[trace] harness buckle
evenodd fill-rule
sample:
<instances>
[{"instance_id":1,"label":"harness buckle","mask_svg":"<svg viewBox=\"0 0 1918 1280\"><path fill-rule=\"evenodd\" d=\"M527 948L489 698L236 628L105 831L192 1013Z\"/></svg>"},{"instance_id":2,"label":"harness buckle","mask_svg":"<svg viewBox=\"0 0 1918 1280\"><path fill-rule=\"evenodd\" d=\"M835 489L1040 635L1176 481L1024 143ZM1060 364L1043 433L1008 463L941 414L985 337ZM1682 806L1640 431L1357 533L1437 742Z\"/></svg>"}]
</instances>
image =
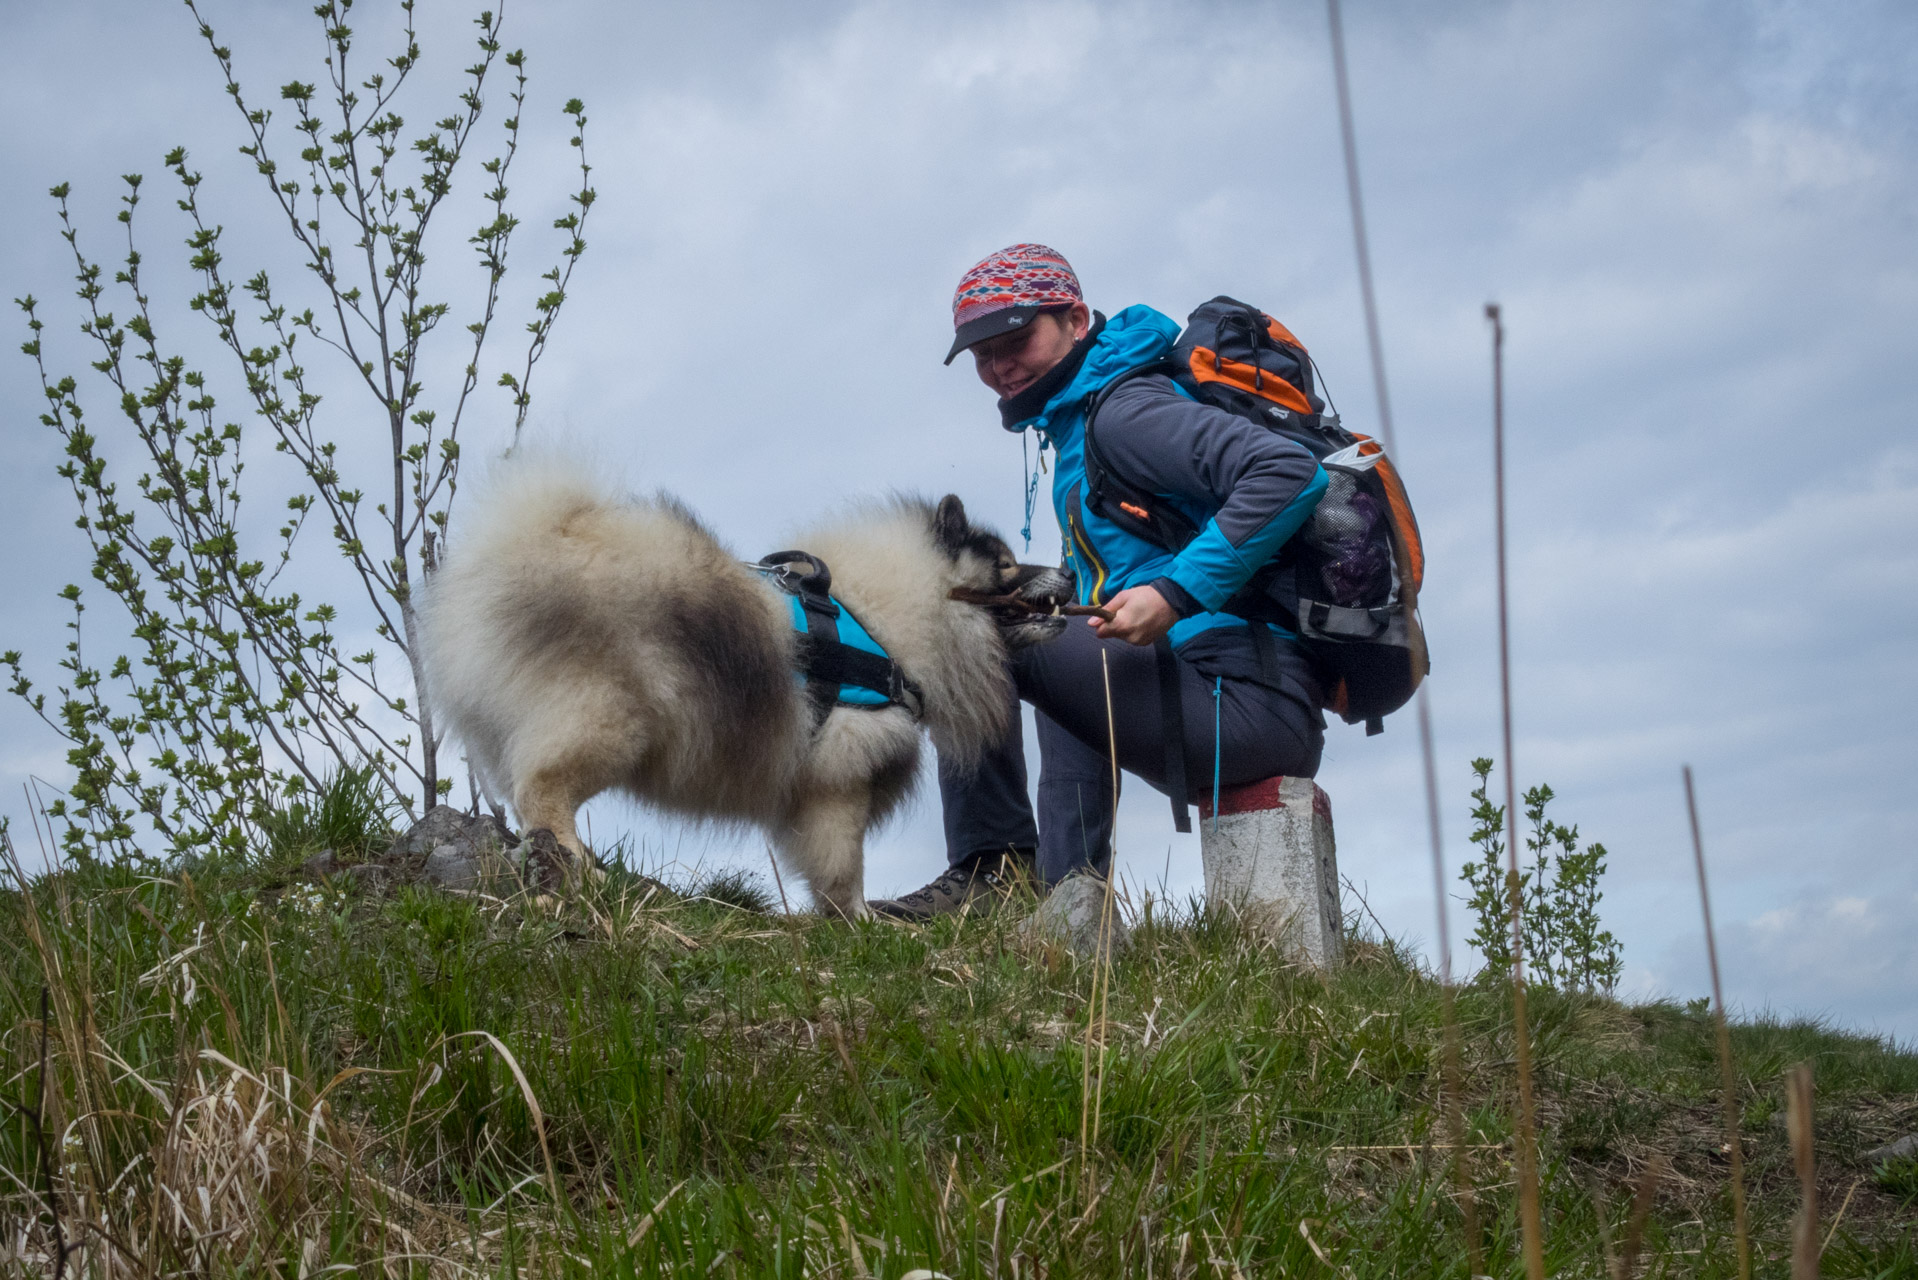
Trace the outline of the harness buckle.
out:
<instances>
[{"instance_id":1,"label":"harness buckle","mask_svg":"<svg viewBox=\"0 0 1918 1280\"><path fill-rule=\"evenodd\" d=\"M764 557L754 566L779 578L783 588L802 596L816 596L824 600L829 597L832 583L830 568L821 559L801 550L788 550L772 553Z\"/></svg>"}]
</instances>

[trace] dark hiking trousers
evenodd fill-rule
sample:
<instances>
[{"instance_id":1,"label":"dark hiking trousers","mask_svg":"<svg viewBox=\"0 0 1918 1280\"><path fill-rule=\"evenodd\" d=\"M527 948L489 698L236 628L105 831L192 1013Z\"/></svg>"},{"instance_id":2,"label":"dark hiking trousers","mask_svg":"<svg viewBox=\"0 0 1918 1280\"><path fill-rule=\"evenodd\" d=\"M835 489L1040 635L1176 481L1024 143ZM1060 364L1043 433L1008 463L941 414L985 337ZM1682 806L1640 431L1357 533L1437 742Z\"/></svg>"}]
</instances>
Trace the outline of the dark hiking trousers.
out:
<instances>
[{"instance_id":1,"label":"dark hiking trousers","mask_svg":"<svg viewBox=\"0 0 1918 1280\"><path fill-rule=\"evenodd\" d=\"M1015 652L1012 665L1018 697L1034 705L1041 758L1036 831L1028 790L1022 731L1016 714L1008 737L967 776L939 772L949 863L1010 847L1037 848L1037 875L1050 886L1083 866L1105 871L1110 849L1113 801L1102 652L1110 673L1114 735L1120 768L1165 792L1166 753L1157 658L1153 649L1101 638L1077 621L1059 639ZM1231 786L1277 775L1311 777L1318 770L1323 742L1323 719L1316 704L1316 687L1285 678L1276 689L1251 676L1224 673L1257 668L1248 634L1238 628L1246 655L1219 652L1220 644L1189 643L1177 662L1184 730L1186 771L1193 798L1211 795L1216 751L1220 785ZM1184 655L1200 649L1195 662Z\"/></svg>"}]
</instances>

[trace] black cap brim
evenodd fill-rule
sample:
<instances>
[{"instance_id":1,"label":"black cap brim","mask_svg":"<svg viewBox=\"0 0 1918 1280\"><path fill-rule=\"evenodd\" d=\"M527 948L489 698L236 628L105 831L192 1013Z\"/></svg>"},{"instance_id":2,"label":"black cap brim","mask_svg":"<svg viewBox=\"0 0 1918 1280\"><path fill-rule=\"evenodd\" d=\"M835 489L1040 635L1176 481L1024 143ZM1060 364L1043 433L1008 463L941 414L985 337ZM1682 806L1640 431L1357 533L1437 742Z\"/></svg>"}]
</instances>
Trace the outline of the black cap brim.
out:
<instances>
[{"instance_id":1,"label":"black cap brim","mask_svg":"<svg viewBox=\"0 0 1918 1280\"><path fill-rule=\"evenodd\" d=\"M962 352L976 344L1026 326L1038 315L1057 308L1034 305L1023 305L1002 308L968 322L957 329L953 344L944 362L947 366Z\"/></svg>"}]
</instances>

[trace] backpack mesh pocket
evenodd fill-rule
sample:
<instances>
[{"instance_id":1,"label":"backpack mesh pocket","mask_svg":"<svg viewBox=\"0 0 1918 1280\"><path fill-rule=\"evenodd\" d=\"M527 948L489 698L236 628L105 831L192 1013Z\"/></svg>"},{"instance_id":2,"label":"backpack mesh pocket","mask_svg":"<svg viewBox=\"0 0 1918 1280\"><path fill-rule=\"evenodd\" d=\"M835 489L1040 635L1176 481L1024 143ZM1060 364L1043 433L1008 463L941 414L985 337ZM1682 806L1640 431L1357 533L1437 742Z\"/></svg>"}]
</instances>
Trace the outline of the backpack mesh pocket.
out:
<instances>
[{"instance_id":1,"label":"backpack mesh pocket","mask_svg":"<svg viewBox=\"0 0 1918 1280\"><path fill-rule=\"evenodd\" d=\"M1340 469L1328 469L1328 488L1303 531L1303 540L1314 563L1310 566L1329 603L1348 608L1375 608L1393 603L1396 593L1389 511L1386 503L1372 493L1362 477Z\"/></svg>"}]
</instances>

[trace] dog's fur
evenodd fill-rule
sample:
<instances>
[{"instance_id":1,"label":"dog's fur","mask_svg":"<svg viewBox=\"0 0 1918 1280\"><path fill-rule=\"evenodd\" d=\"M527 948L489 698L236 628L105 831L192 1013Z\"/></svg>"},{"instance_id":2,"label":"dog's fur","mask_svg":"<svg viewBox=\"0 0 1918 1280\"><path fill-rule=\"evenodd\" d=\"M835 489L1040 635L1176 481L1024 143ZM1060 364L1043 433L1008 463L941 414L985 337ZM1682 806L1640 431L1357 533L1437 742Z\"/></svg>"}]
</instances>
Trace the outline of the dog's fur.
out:
<instances>
[{"instance_id":1,"label":"dog's fur","mask_svg":"<svg viewBox=\"0 0 1918 1280\"><path fill-rule=\"evenodd\" d=\"M740 563L695 517L671 499L623 500L564 462L519 460L505 464L423 596L421 616L429 695L441 724L459 738L484 781L509 797L526 829L548 828L573 854L583 853L574 815L593 796L615 788L678 815L763 826L824 912L863 916L863 841L904 799L918 768L920 729L903 708L836 707L816 733L794 669L796 640L787 597L761 574ZM830 566L833 590L923 693L923 719L947 767L964 767L1006 732L1013 702L1006 649L1059 634L1062 618L1003 618L947 598L955 586L1057 603L1070 586L1055 569L1018 565L1002 539L969 523L958 497L936 504L906 498L862 507L795 542Z\"/></svg>"}]
</instances>

